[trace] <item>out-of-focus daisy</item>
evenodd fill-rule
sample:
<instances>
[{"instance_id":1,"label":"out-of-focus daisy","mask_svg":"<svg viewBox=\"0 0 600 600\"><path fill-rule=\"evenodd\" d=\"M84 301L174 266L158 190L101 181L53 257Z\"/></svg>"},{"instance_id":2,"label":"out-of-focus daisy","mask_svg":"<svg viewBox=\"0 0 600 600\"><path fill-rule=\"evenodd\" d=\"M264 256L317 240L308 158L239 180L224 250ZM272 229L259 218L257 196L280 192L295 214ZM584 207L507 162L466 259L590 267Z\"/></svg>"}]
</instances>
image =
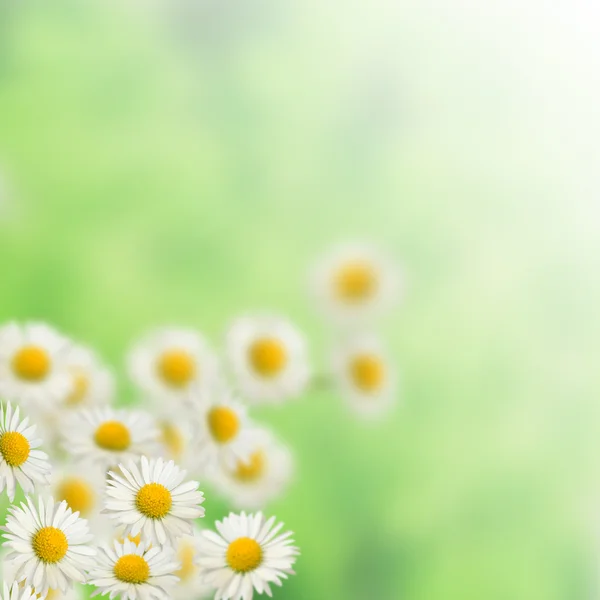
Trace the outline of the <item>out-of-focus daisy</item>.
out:
<instances>
[{"instance_id":1,"label":"out-of-focus daisy","mask_svg":"<svg viewBox=\"0 0 600 600\"><path fill-rule=\"evenodd\" d=\"M228 391L220 390L208 401L198 401L194 406L194 424L196 435L194 452L197 463L205 473L214 469L220 460L229 465L235 465L237 460L247 458L252 450L252 445L257 433L254 427L250 424L245 407L239 402L233 400Z\"/></svg>"},{"instance_id":2,"label":"out-of-focus daisy","mask_svg":"<svg viewBox=\"0 0 600 600\"><path fill-rule=\"evenodd\" d=\"M215 600L252 600L254 590L260 594L265 593L271 597L270 584L282 585L281 580L294 573L292 567L299 552L298 548L292 545L291 532L278 535L284 523L275 526L275 516L266 521L262 513L248 516L243 512L239 515L232 513L221 522L216 522L217 533L205 530L201 534L198 562L204 581L215 589Z\"/></svg>"},{"instance_id":3,"label":"out-of-focus daisy","mask_svg":"<svg viewBox=\"0 0 600 600\"><path fill-rule=\"evenodd\" d=\"M347 244L335 248L316 265L312 273L312 287L318 301L326 315L334 320L345 324L370 318L389 309L398 297L400 289L400 276L398 268L390 258L374 247L364 244Z\"/></svg>"},{"instance_id":4,"label":"out-of-focus daisy","mask_svg":"<svg viewBox=\"0 0 600 600\"><path fill-rule=\"evenodd\" d=\"M276 440L271 433L265 430L261 430L254 443L250 455L245 459L238 459L234 465L221 463L211 478L211 482L217 491L228 499L236 508L257 509L264 506L268 502L281 494L291 479L293 472L293 460L290 452L282 443Z\"/></svg>"},{"instance_id":5,"label":"out-of-focus daisy","mask_svg":"<svg viewBox=\"0 0 600 600\"><path fill-rule=\"evenodd\" d=\"M141 532L142 538L158 544L172 543L180 535L192 533L192 520L204 516L204 508L200 506L204 499L203 493L198 490L199 485L198 481L184 481L187 473L176 466L173 461L165 462L160 458L156 460L149 460L143 455L139 461L119 465L119 474L110 471L107 483L106 513L120 525L125 525L125 533L134 536Z\"/></svg>"},{"instance_id":6,"label":"out-of-focus daisy","mask_svg":"<svg viewBox=\"0 0 600 600\"><path fill-rule=\"evenodd\" d=\"M194 471L197 465L197 461L194 455L194 444L193 442L195 434L188 412L184 410L175 410L168 414L164 410L157 418L157 423L160 433L160 441L162 448L162 456L173 461L180 467L190 471Z\"/></svg>"},{"instance_id":7,"label":"out-of-focus daisy","mask_svg":"<svg viewBox=\"0 0 600 600\"><path fill-rule=\"evenodd\" d=\"M35 484L45 484L51 471L51 467L47 454L37 449L41 446L42 440L35 437L36 425L29 425L29 418L20 419L20 411L17 406L14 410L9 402L0 406L0 492L6 487L7 492L10 502L14 499L16 482L27 493L33 492Z\"/></svg>"},{"instance_id":8,"label":"out-of-focus daisy","mask_svg":"<svg viewBox=\"0 0 600 600\"><path fill-rule=\"evenodd\" d=\"M71 511L65 502L55 503L51 497L45 503L40 497L37 508L30 497L26 497L26 502L19 507L11 505L4 529L5 545L13 551L6 558L13 564L15 580L35 587L36 592L43 596L50 588L66 592L71 581L85 582L84 571L94 564L95 550L86 544L93 538L88 532L87 521Z\"/></svg>"},{"instance_id":9,"label":"out-of-focus daisy","mask_svg":"<svg viewBox=\"0 0 600 600\"><path fill-rule=\"evenodd\" d=\"M65 367L65 363L71 343L52 328L42 323L27 323L23 325L12 322L0 328L0 395L12 401L23 403L34 402L39 410L51 410L52 406L66 397L70 390L71 378Z\"/></svg>"},{"instance_id":10,"label":"out-of-focus daisy","mask_svg":"<svg viewBox=\"0 0 600 600\"><path fill-rule=\"evenodd\" d=\"M68 420L63 432L63 446L78 461L97 464L103 468L112 467L124 461L134 459L142 455L153 455L158 449L159 432L153 418L144 411L106 408L93 409L77 411Z\"/></svg>"},{"instance_id":11,"label":"out-of-focus daisy","mask_svg":"<svg viewBox=\"0 0 600 600\"><path fill-rule=\"evenodd\" d=\"M381 342L373 336L358 336L346 341L337 348L333 358L333 373L341 394L348 402L353 410L365 416L375 416L382 413L393 403L398 393L398 379L396 370Z\"/></svg>"},{"instance_id":12,"label":"out-of-focus daisy","mask_svg":"<svg viewBox=\"0 0 600 600\"><path fill-rule=\"evenodd\" d=\"M184 600L206 598L211 595L212 588L203 583L200 573L200 570L196 563L198 559L198 553L201 529L194 525L194 534L182 536L177 539L175 547L176 554L181 566L175 573L179 580L176 586L171 592L171 598L178 600Z\"/></svg>"},{"instance_id":13,"label":"out-of-focus daisy","mask_svg":"<svg viewBox=\"0 0 600 600\"><path fill-rule=\"evenodd\" d=\"M126 539L121 543L116 541L111 545L105 545L101 547L97 557L96 564L89 572L89 583L97 587L92 596L100 594L104 595L108 594L111 599L117 596L124 600L169 600L171 591L177 583L176 572L180 567L171 547L152 546L146 542L136 543Z\"/></svg>"},{"instance_id":14,"label":"out-of-focus daisy","mask_svg":"<svg viewBox=\"0 0 600 600\"><path fill-rule=\"evenodd\" d=\"M227 351L232 368L244 397L257 402L278 402L300 394L307 384L309 376L309 368L305 338L297 328L286 319L271 315L240 317L232 323L227 335Z\"/></svg>"},{"instance_id":15,"label":"out-of-focus daisy","mask_svg":"<svg viewBox=\"0 0 600 600\"><path fill-rule=\"evenodd\" d=\"M196 331L177 328L162 328L150 332L137 343L130 352L128 359L128 367L131 378L139 388L155 399L179 399L187 395L192 389L198 392L207 390L215 380L217 369L216 359L206 340Z\"/></svg>"},{"instance_id":16,"label":"out-of-focus daisy","mask_svg":"<svg viewBox=\"0 0 600 600\"><path fill-rule=\"evenodd\" d=\"M17 583L13 583L9 585L4 581L2 589L1 600L38 600L38 597L33 589L29 586L21 586Z\"/></svg>"}]
</instances>

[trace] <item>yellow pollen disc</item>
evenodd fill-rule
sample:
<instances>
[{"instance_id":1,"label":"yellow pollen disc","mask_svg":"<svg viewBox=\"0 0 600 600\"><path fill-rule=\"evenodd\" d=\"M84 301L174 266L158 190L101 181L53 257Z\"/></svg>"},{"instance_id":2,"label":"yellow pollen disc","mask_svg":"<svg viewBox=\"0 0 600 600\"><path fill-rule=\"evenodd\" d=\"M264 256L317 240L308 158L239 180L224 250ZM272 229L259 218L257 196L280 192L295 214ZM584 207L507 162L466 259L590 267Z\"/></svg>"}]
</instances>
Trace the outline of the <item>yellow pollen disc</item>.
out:
<instances>
[{"instance_id":1,"label":"yellow pollen disc","mask_svg":"<svg viewBox=\"0 0 600 600\"><path fill-rule=\"evenodd\" d=\"M261 477L265 470L266 462L266 458L265 454L262 450L258 450L250 455L249 460L245 462L238 460L234 474L235 478L243 482L251 482L255 481Z\"/></svg>"},{"instance_id":2,"label":"yellow pollen disc","mask_svg":"<svg viewBox=\"0 0 600 600\"><path fill-rule=\"evenodd\" d=\"M157 369L159 374L166 383L173 387L184 387L189 384L196 374L196 367L194 359L187 351L178 349L173 349L165 352L160 356L157 362Z\"/></svg>"},{"instance_id":3,"label":"yellow pollen disc","mask_svg":"<svg viewBox=\"0 0 600 600\"><path fill-rule=\"evenodd\" d=\"M25 346L18 351L14 356L12 360L12 365L14 373L21 379L33 382L37 382L43 380L48 374L50 370L50 359L47 353L44 349L37 346Z\"/></svg>"},{"instance_id":4,"label":"yellow pollen disc","mask_svg":"<svg viewBox=\"0 0 600 600\"><path fill-rule=\"evenodd\" d=\"M71 478L65 478L58 487L56 493L57 501L65 500L73 512L79 511L82 517L84 517L89 514L95 503L95 495L90 484L79 478L73 477Z\"/></svg>"},{"instance_id":5,"label":"yellow pollen disc","mask_svg":"<svg viewBox=\"0 0 600 600\"><path fill-rule=\"evenodd\" d=\"M0 435L0 452L8 465L12 467L20 467L28 459L30 451L30 445L28 440L21 433L14 431L10 431Z\"/></svg>"},{"instance_id":6,"label":"yellow pollen disc","mask_svg":"<svg viewBox=\"0 0 600 600\"><path fill-rule=\"evenodd\" d=\"M69 546L67 539L63 531L54 527L48 526L40 529L32 536L32 547L35 554L43 563L55 563L60 561L66 554Z\"/></svg>"},{"instance_id":7,"label":"yellow pollen disc","mask_svg":"<svg viewBox=\"0 0 600 600\"><path fill-rule=\"evenodd\" d=\"M219 406L211 409L207 416L208 426L213 437L218 443L227 443L236 437L240 427L239 419L235 411L227 407Z\"/></svg>"},{"instance_id":8,"label":"yellow pollen disc","mask_svg":"<svg viewBox=\"0 0 600 600\"><path fill-rule=\"evenodd\" d=\"M131 436L127 427L122 423L118 421L106 421L98 427L94 435L94 441L102 449L113 451L123 451L130 447L131 440Z\"/></svg>"},{"instance_id":9,"label":"yellow pollen disc","mask_svg":"<svg viewBox=\"0 0 600 600\"><path fill-rule=\"evenodd\" d=\"M230 543L226 552L226 560L231 569L239 573L245 573L254 570L261 564L263 555L262 548L256 540L246 537L241 537Z\"/></svg>"},{"instance_id":10,"label":"yellow pollen disc","mask_svg":"<svg viewBox=\"0 0 600 600\"><path fill-rule=\"evenodd\" d=\"M143 584L149 579L150 571L147 561L141 556L134 554L128 554L120 557L113 567L113 571L116 578L123 582L134 584Z\"/></svg>"},{"instance_id":11,"label":"yellow pollen disc","mask_svg":"<svg viewBox=\"0 0 600 600\"><path fill-rule=\"evenodd\" d=\"M353 303L368 300L375 292L378 284L376 274L371 264L361 261L356 261L348 263L340 268L334 276L334 288L337 296L340 300Z\"/></svg>"},{"instance_id":12,"label":"yellow pollen disc","mask_svg":"<svg viewBox=\"0 0 600 600\"><path fill-rule=\"evenodd\" d=\"M171 494L168 489L161 484L157 483L149 483L140 488L136 496L136 508L145 516L152 519L160 519L166 516L171 508L172 502Z\"/></svg>"},{"instance_id":13,"label":"yellow pollen disc","mask_svg":"<svg viewBox=\"0 0 600 600\"><path fill-rule=\"evenodd\" d=\"M355 357L350 364L350 374L356 386L363 392L372 393L378 391L384 383L385 375L385 368L380 358L376 356L366 354Z\"/></svg>"},{"instance_id":14,"label":"yellow pollen disc","mask_svg":"<svg viewBox=\"0 0 600 600\"><path fill-rule=\"evenodd\" d=\"M80 404L85 398L89 390L90 382L88 376L82 371L73 372L73 377L72 381L73 385L71 392L66 398L65 403L70 406L74 406Z\"/></svg>"},{"instance_id":15,"label":"yellow pollen disc","mask_svg":"<svg viewBox=\"0 0 600 600\"><path fill-rule=\"evenodd\" d=\"M185 542L180 545L178 553L178 557L181 564L181 569L180 569L174 573L182 581L188 581L195 575L197 568L194 562L195 551L192 544Z\"/></svg>"},{"instance_id":16,"label":"yellow pollen disc","mask_svg":"<svg viewBox=\"0 0 600 600\"><path fill-rule=\"evenodd\" d=\"M160 423L161 433L161 438L163 443L174 458L179 458L183 452L185 444L184 439L178 427L169 421L164 421Z\"/></svg>"},{"instance_id":17,"label":"yellow pollen disc","mask_svg":"<svg viewBox=\"0 0 600 600\"><path fill-rule=\"evenodd\" d=\"M264 377L273 377L279 374L284 368L287 362L287 353L285 347L278 339L272 338L263 338L255 341L249 348L249 358L252 366L257 373Z\"/></svg>"}]
</instances>

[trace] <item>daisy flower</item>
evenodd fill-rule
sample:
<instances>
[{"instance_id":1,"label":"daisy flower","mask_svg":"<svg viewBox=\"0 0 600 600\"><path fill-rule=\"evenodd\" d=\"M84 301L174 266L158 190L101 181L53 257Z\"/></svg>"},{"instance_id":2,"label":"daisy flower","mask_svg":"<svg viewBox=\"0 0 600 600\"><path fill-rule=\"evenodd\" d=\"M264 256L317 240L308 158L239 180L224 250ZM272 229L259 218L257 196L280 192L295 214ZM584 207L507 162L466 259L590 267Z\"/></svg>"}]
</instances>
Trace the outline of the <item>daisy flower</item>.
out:
<instances>
[{"instance_id":1,"label":"daisy flower","mask_svg":"<svg viewBox=\"0 0 600 600\"><path fill-rule=\"evenodd\" d=\"M89 570L89 583L97 587L92 596L100 594L104 595L108 594L111 599L117 596L124 600L170 600L170 592L177 582L176 571L181 567L175 557L173 549L169 547L153 546L146 542L136 543L126 539L122 542L114 541L112 545L105 545L100 547L95 566Z\"/></svg>"},{"instance_id":2,"label":"daisy flower","mask_svg":"<svg viewBox=\"0 0 600 600\"><path fill-rule=\"evenodd\" d=\"M197 564L201 529L194 524L194 534L181 536L176 540L175 551L181 566L175 573L179 580L176 586L171 592L171 597L175 600L185 600L202 598L206 598L211 595L212 588L203 583L199 568Z\"/></svg>"},{"instance_id":3,"label":"daisy flower","mask_svg":"<svg viewBox=\"0 0 600 600\"><path fill-rule=\"evenodd\" d=\"M215 600L252 600L254 590L259 594L265 593L271 597L270 584L282 585L281 580L294 573L292 567L300 550L292 545L291 532L278 535L284 523L275 526L275 516L266 521L262 513L247 516L243 511L240 515L232 513L221 522L216 522L217 533L210 531L202 531L198 562L204 581L215 589Z\"/></svg>"},{"instance_id":4,"label":"daisy flower","mask_svg":"<svg viewBox=\"0 0 600 600\"><path fill-rule=\"evenodd\" d=\"M10 586L4 581L1 596L1 600L37 600L38 597L33 589L29 586L21 586L17 583L13 583Z\"/></svg>"},{"instance_id":5,"label":"daisy flower","mask_svg":"<svg viewBox=\"0 0 600 600\"><path fill-rule=\"evenodd\" d=\"M401 287L399 270L392 260L377 249L366 244L347 244L335 248L318 263L313 270L311 278L313 291L321 308L326 315L341 324L360 321L388 311L397 299Z\"/></svg>"},{"instance_id":6,"label":"daisy flower","mask_svg":"<svg viewBox=\"0 0 600 600\"><path fill-rule=\"evenodd\" d=\"M106 408L86 409L75 412L67 422L63 432L63 446L78 461L97 464L104 469L115 466L121 462L137 458L143 454L152 455L158 450L159 433L154 420L150 415L143 411L119 409Z\"/></svg>"},{"instance_id":7,"label":"daisy flower","mask_svg":"<svg viewBox=\"0 0 600 600\"><path fill-rule=\"evenodd\" d=\"M51 497L45 503L40 497L37 508L31 498L27 495L26 502L19 507L11 506L6 520L4 545L13 550L7 557L15 571L15 580L34 587L37 593L45 595L49 587L66 593L71 581L85 582L84 570L94 565L95 550L87 545L92 537L88 532L87 522L69 508L66 502L55 502Z\"/></svg>"},{"instance_id":8,"label":"daisy flower","mask_svg":"<svg viewBox=\"0 0 600 600\"><path fill-rule=\"evenodd\" d=\"M180 399L185 396L193 389L203 391L212 384L217 372L217 361L211 349L201 334L192 330L176 328L162 328L150 332L134 345L128 356L128 368L130 376L136 385L153 399Z\"/></svg>"},{"instance_id":9,"label":"daisy flower","mask_svg":"<svg viewBox=\"0 0 600 600\"><path fill-rule=\"evenodd\" d=\"M39 409L48 410L54 404L64 399L70 391L71 379L65 367L65 362L71 343L52 328L42 323L27 323L22 325L12 322L0 328L0 394L10 400L21 403L33 402Z\"/></svg>"},{"instance_id":10,"label":"daisy flower","mask_svg":"<svg viewBox=\"0 0 600 600\"><path fill-rule=\"evenodd\" d=\"M293 324L281 317L269 315L240 317L232 323L227 334L227 352L232 369L244 397L257 402L279 402L300 394L305 388L309 378L309 368L305 338Z\"/></svg>"},{"instance_id":11,"label":"daisy flower","mask_svg":"<svg viewBox=\"0 0 600 600\"><path fill-rule=\"evenodd\" d=\"M354 411L364 416L376 416L382 414L393 402L396 398L398 393L398 381L396 370L381 342L373 336L358 336L348 340L337 348L333 358L333 374L341 395L345 398Z\"/></svg>"},{"instance_id":12,"label":"daisy flower","mask_svg":"<svg viewBox=\"0 0 600 600\"><path fill-rule=\"evenodd\" d=\"M204 508L200 506L204 499L203 493L198 490L199 484L196 480L183 482L187 473L176 466L173 461L164 462L162 458L149 460L143 455L139 462L130 461L127 466L119 465L119 474L110 471L107 486L105 505L105 512L120 525L125 525L124 533L134 536L141 532L142 538L158 544L172 543L179 535L192 533L192 520L204 516Z\"/></svg>"},{"instance_id":13,"label":"daisy flower","mask_svg":"<svg viewBox=\"0 0 600 600\"><path fill-rule=\"evenodd\" d=\"M211 483L218 492L225 497L237 508L256 509L263 506L276 497L281 494L290 481L293 473L293 462L291 454L288 449L265 430L261 430L252 448L250 455L244 460L238 459L234 465L228 465L221 462L211 478Z\"/></svg>"},{"instance_id":14,"label":"daisy flower","mask_svg":"<svg viewBox=\"0 0 600 600\"><path fill-rule=\"evenodd\" d=\"M20 410L17 406L13 411L12 405L0 405L0 492L6 488L10 502L14 499L16 483L27 493L31 493L34 489L35 484L45 484L51 471L51 467L47 454L37 449L41 446L42 441L35 437L36 425L29 426L29 418L20 419Z\"/></svg>"}]
</instances>

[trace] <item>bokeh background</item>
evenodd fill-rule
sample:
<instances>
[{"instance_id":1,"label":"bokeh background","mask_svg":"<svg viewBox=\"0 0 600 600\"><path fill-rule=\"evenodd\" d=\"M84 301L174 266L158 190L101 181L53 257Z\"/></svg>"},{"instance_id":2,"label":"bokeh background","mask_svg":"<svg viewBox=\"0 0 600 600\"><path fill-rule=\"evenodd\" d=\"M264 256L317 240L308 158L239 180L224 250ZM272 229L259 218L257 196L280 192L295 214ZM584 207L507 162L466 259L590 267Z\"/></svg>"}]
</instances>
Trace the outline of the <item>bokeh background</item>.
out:
<instances>
[{"instance_id":1,"label":"bokeh background","mask_svg":"<svg viewBox=\"0 0 600 600\"><path fill-rule=\"evenodd\" d=\"M271 424L296 452L299 475L288 496L269 508L294 529L302 552L295 577L275 595L282 600L518 600L571 600L597 597L600 539L599 218L598 175L600 12L593 2L427 0L423 2L311 0L119 0L0 1L0 162L6 189L0 201L0 319L45 319L98 349L119 372L121 402L133 401L121 362L129 342L151 325L173 323L198 327L219 344L227 321L241 311L267 308L287 313L308 333L316 365L325 357L329 335L306 294L306 268L330 243L359 238L378 242L402 262L407 278L406 299L383 328L404 378L398 408L384 422L368 426L351 416L337 396L321 389L281 408L256 411L255 417ZM222 517L227 507L209 497L206 522Z\"/></svg>"}]
</instances>

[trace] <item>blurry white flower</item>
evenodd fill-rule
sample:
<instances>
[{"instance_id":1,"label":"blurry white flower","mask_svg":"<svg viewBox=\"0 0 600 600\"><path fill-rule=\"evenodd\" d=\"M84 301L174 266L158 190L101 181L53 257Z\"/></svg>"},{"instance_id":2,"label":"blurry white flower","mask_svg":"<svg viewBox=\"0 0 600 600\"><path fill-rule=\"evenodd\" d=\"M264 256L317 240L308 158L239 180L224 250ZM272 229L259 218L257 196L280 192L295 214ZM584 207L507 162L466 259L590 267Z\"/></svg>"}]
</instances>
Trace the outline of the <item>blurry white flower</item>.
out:
<instances>
[{"instance_id":1,"label":"blurry white flower","mask_svg":"<svg viewBox=\"0 0 600 600\"><path fill-rule=\"evenodd\" d=\"M340 393L345 399L353 410L364 416L376 416L384 413L396 399L398 394L398 377L395 367L381 342L373 336L358 336L347 340L338 346L333 357L333 374Z\"/></svg>"},{"instance_id":2,"label":"blurry white flower","mask_svg":"<svg viewBox=\"0 0 600 600\"><path fill-rule=\"evenodd\" d=\"M30 497L26 497L26 502L19 507L11 506L6 520L4 545L13 550L6 558L14 572L15 580L35 587L36 592L43 596L51 588L66 592L72 581L85 582L84 571L94 564L95 550L86 544L93 538L88 532L87 522L74 514L64 501L59 503L50 498L45 502L39 497L37 508Z\"/></svg>"},{"instance_id":3,"label":"blurry white flower","mask_svg":"<svg viewBox=\"0 0 600 600\"><path fill-rule=\"evenodd\" d=\"M264 506L282 493L290 481L294 470L293 460L290 452L281 442L277 441L271 433L265 430L260 430L252 447L250 455L245 459L238 459L234 465L220 463L210 480L216 491L226 497L236 508L257 509Z\"/></svg>"},{"instance_id":4,"label":"blurry white flower","mask_svg":"<svg viewBox=\"0 0 600 600\"><path fill-rule=\"evenodd\" d=\"M177 539L174 547L176 552L176 556L181 566L175 573L179 580L175 588L171 590L170 595L174 600L185 600L207 598L213 595L211 592L212 588L203 583L199 568L197 564L201 530L197 525L194 525L194 530L193 535L187 535L181 536Z\"/></svg>"},{"instance_id":5,"label":"blurry white flower","mask_svg":"<svg viewBox=\"0 0 600 600\"><path fill-rule=\"evenodd\" d=\"M52 328L42 323L27 323L23 325L12 322L0 328L0 396L19 403L34 403L35 407L43 411L52 410L54 406L68 395L72 384L71 378L65 367L65 362L70 349L70 341Z\"/></svg>"},{"instance_id":6,"label":"blurry white flower","mask_svg":"<svg viewBox=\"0 0 600 600\"><path fill-rule=\"evenodd\" d=\"M46 484L51 471L51 466L46 453L36 449L42 445L42 440L35 437L36 425L29 425L29 418L20 419L20 409L16 406L13 413L11 403L0 405L0 492L6 488L10 502L14 499L16 483L27 493L32 493L35 485Z\"/></svg>"},{"instance_id":7,"label":"blurry white flower","mask_svg":"<svg viewBox=\"0 0 600 600\"><path fill-rule=\"evenodd\" d=\"M389 310L398 298L401 284L398 266L386 255L374 247L364 244L346 244L335 248L328 254L322 257L313 270L311 279L313 291L324 314L338 324L349 325L361 323Z\"/></svg>"},{"instance_id":8,"label":"blurry white flower","mask_svg":"<svg viewBox=\"0 0 600 600\"><path fill-rule=\"evenodd\" d=\"M120 543L115 541L111 544L100 547L95 566L89 570L89 583L97 587L92 596L100 594L104 595L108 594L111 599L117 596L124 600L169 600L171 589L177 584L177 578L174 574L180 566L175 557L173 549L168 546L162 547L143 542L138 544L127 539Z\"/></svg>"},{"instance_id":9,"label":"blurry white flower","mask_svg":"<svg viewBox=\"0 0 600 600\"><path fill-rule=\"evenodd\" d=\"M306 386L310 372L305 337L289 320L273 315L242 316L235 320L230 327L227 334L227 354L234 374L241 391L245 398L257 402L280 402L300 394Z\"/></svg>"},{"instance_id":10,"label":"blurry white flower","mask_svg":"<svg viewBox=\"0 0 600 600\"><path fill-rule=\"evenodd\" d=\"M270 584L281 585L283 579L294 573L292 567L300 550L292 545L291 531L279 535L283 522L275 526L275 516L266 521L262 513L248 516L243 512L239 515L232 513L222 521L215 524L219 534L206 530L201 532L199 548L199 564L204 581L215 589L214 600L252 600L254 590L259 594L265 593L271 597Z\"/></svg>"},{"instance_id":11,"label":"blurry white flower","mask_svg":"<svg viewBox=\"0 0 600 600\"><path fill-rule=\"evenodd\" d=\"M162 328L151 331L135 344L128 357L128 369L133 382L153 400L177 400L185 397L192 391L203 394L215 381L218 372L216 358L205 339L197 331L175 328Z\"/></svg>"}]
</instances>

